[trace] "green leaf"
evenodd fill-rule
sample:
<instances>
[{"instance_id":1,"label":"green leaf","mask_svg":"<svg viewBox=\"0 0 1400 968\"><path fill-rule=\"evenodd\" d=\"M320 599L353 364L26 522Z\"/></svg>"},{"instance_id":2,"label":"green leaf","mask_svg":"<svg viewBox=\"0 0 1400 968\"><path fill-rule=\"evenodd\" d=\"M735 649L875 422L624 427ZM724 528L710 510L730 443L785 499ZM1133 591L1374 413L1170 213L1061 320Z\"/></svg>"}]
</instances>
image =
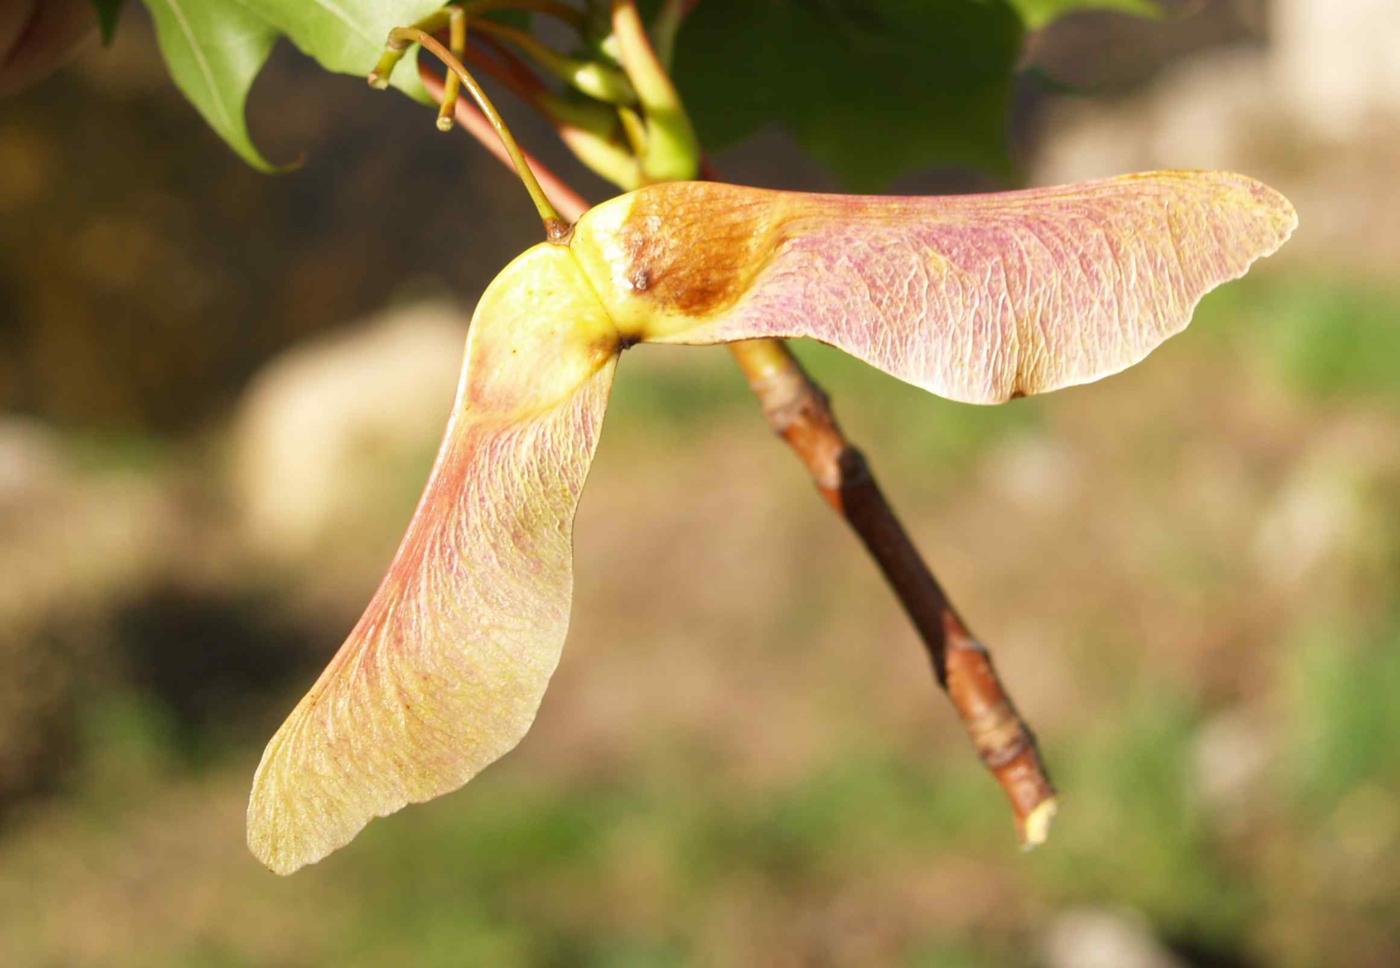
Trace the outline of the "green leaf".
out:
<instances>
[{"instance_id":1,"label":"green leaf","mask_svg":"<svg viewBox=\"0 0 1400 968\"><path fill-rule=\"evenodd\" d=\"M1012 5L1016 8L1030 30L1040 29L1056 19L1067 14L1091 10L1102 10L1147 17L1159 17L1162 11L1156 0L1011 0Z\"/></svg>"},{"instance_id":2,"label":"green leaf","mask_svg":"<svg viewBox=\"0 0 1400 968\"><path fill-rule=\"evenodd\" d=\"M113 37L123 0L92 0L97 13L100 32L104 45L109 45Z\"/></svg>"},{"instance_id":3,"label":"green leaf","mask_svg":"<svg viewBox=\"0 0 1400 968\"><path fill-rule=\"evenodd\" d=\"M1009 167L1004 136L1013 76L1024 29L1038 29L1063 14L1090 9L1111 9L1144 16L1161 13L1154 0L735 0L703 0L684 24L677 39L676 78L705 145L728 145L766 125L780 124L852 189L879 190L904 171L935 165L960 165L1004 173Z\"/></svg>"},{"instance_id":4,"label":"green leaf","mask_svg":"<svg viewBox=\"0 0 1400 968\"><path fill-rule=\"evenodd\" d=\"M704 143L711 147L732 143L765 125L780 124L852 189L878 190L902 172L932 165L963 165L998 171L1008 169L1005 133L1013 72L1023 32L1018 12L1000 0L704 0L685 23L677 37L676 79Z\"/></svg>"},{"instance_id":5,"label":"green leaf","mask_svg":"<svg viewBox=\"0 0 1400 968\"><path fill-rule=\"evenodd\" d=\"M392 28L411 25L443 5L442 0L235 0L241 5L283 34L300 50L332 72L366 76L374 65ZM404 57L392 75L391 83L412 96L425 99L418 77L415 56Z\"/></svg>"},{"instance_id":6,"label":"green leaf","mask_svg":"<svg viewBox=\"0 0 1400 968\"><path fill-rule=\"evenodd\" d=\"M372 69L391 27L411 24L440 5L440 0L144 0L155 21L161 50L175 82L215 130L249 163L264 171L273 169L253 144L246 125L245 108L248 93L278 37L283 35L329 70L364 77ZM394 84L412 95L424 97L411 56L394 72ZM115 7L121 0L93 0Z\"/></svg>"},{"instance_id":7,"label":"green leaf","mask_svg":"<svg viewBox=\"0 0 1400 968\"><path fill-rule=\"evenodd\" d=\"M210 125L249 163L265 172L274 169L253 144L246 125L245 104L252 82L266 61L277 36L274 30L247 9L229 0L143 0L153 16L160 48L174 81Z\"/></svg>"}]
</instances>

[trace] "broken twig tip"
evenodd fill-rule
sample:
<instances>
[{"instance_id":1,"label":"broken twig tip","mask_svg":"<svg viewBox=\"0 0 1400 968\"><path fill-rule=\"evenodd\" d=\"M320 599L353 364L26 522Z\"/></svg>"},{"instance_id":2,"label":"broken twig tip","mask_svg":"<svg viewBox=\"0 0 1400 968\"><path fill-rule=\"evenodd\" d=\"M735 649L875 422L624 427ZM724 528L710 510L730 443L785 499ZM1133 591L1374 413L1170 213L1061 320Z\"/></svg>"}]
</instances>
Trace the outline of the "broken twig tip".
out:
<instances>
[{"instance_id":1,"label":"broken twig tip","mask_svg":"<svg viewBox=\"0 0 1400 968\"><path fill-rule=\"evenodd\" d=\"M1025 818L1022 824L1022 846L1024 850L1030 850L1041 845L1047 840L1051 823L1058 810L1058 798L1050 797L1037 804Z\"/></svg>"}]
</instances>

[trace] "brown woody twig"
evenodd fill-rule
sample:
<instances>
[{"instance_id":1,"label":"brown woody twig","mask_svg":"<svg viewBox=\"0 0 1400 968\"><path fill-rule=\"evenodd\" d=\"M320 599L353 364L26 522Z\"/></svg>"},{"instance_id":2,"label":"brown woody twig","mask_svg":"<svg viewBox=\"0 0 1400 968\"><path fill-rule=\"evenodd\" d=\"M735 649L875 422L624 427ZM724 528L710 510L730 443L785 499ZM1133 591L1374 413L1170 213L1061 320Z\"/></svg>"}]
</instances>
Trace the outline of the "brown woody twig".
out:
<instances>
[{"instance_id":1,"label":"brown woody twig","mask_svg":"<svg viewBox=\"0 0 1400 968\"><path fill-rule=\"evenodd\" d=\"M1034 738L1001 683L986 649L968 630L882 493L862 452L847 440L835 419L825 392L814 382L782 341L766 339L731 344L731 348L768 420L806 466L822 497L848 524L872 556L925 644L939 684L946 690L979 755L1009 798L1022 843L1028 847L1043 843L1056 808L1056 795L1041 762Z\"/></svg>"}]
</instances>

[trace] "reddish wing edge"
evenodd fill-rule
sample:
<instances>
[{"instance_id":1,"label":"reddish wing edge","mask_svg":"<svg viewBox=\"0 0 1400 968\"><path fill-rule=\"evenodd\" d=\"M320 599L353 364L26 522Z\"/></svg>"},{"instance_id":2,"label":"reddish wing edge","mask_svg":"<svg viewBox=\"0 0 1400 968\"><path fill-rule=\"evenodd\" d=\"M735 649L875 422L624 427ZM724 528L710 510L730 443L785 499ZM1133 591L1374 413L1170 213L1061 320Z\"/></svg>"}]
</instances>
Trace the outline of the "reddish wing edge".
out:
<instances>
[{"instance_id":1,"label":"reddish wing edge","mask_svg":"<svg viewBox=\"0 0 1400 968\"><path fill-rule=\"evenodd\" d=\"M249 847L276 873L288 873L345 845L369 820L456 789L517 744L531 725L564 643L573 592L573 520L605 410L614 365L610 362L557 408L518 423L475 422L467 416L454 420L429 483L390 570L342 649L270 742L256 773L248 809Z\"/></svg>"},{"instance_id":2,"label":"reddish wing edge","mask_svg":"<svg viewBox=\"0 0 1400 968\"><path fill-rule=\"evenodd\" d=\"M517 744L531 725L567 632L572 591L571 523L600 429L614 367L611 361L557 408L516 424L458 418L448 433L430 482L392 566L349 639L269 744L255 776L248 817L250 848L272 870L286 874L348 843L370 819L454 790Z\"/></svg>"},{"instance_id":3,"label":"reddish wing edge","mask_svg":"<svg viewBox=\"0 0 1400 968\"><path fill-rule=\"evenodd\" d=\"M566 250L540 245L515 260L484 293L473 320L459 394L433 472L391 567L347 641L268 745L254 778L247 814L249 848L271 869L285 875L349 842L372 819L456 789L517 744L531 725L558 660L569 622L572 591L572 522L601 429L617 358L609 324Z\"/></svg>"}]
</instances>

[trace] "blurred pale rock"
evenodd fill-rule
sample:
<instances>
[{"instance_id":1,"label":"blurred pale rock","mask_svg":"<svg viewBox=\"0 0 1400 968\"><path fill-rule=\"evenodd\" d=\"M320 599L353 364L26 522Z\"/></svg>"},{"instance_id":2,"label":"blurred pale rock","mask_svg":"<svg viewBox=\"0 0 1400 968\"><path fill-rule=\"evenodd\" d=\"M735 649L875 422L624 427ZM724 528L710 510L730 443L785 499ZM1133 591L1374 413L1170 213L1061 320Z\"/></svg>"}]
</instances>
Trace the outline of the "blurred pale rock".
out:
<instances>
[{"instance_id":1,"label":"blurred pale rock","mask_svg":"<svg viewBox=\"0 0 1400 968\"><path fill-rule=\"evenodd\" d=\"M1189 168L1228 167L1229 159L1239 159L1247 140L1269 124L1260 116L1269 110L1268 80L1261 56L1257 51L1230 51L1208 54L1176 66L1146 92L1122 102L1073 103L1062 107L1051 124L1038 161L1037 183L1069 182L1112 172L1178 167Z\"/></svg>"},{"instance_id":2,"label":"blurred pale rock","mask_svg":"<svg viewBox=\"0 0 1400 968\"><path fill-rule=\"evenodd\" d=\"M177 516L160 477L117 470L83 470L70 463L58 434L35 422L0 416L0 616L0 804L39 785L66 763L75 709L86 683L102 660L103 617L113 604L153 581L176 543L167 538Z\"/></svg>"},{"instance_id":3,"label":"blurred pale rock","mask_svg":"<svg viewBox=\"0 0 1400 968\"><path fill-rule=\"evenodd\" d=\"M1283 135L1296 147L1301 140L1353 141L1370 138L1383 123L1400 121L1400 10L1393 0L1276 0L1271 6L1273 34L1267 47L1215 52L1182 62L1162 76L1149 90L1115 106L1097 100L1069 105L1054 125L1039 166L1045 181L1071 181L1112 171L1165 167L1230 167L1255 156L1260 140Z\"/></svg>"},{"instance_id":4,"label":"blurred pale rock","mask_svg":"<svg viewBox=\"0 0 1400 968\"><path fill-rule=\"evenodd\" d=\"M1077 908L1061 913L1052 922L1044 939L1043 956L1047 968L1184 968L1183 964L1153 935L1149 921L1139 913L1130 909Z\"/></svg>"},{"instance_id":5,"label":"blurred pale rock","mask_svg":"<svg viewBox=\"0 0 1400 968\"><path fill-rule=\"evenodd\" d=\"M422 304L393 310L352 329L309 341L273 359L255 379L238 407L232 431L230 472L239 522L246 544L257 556L326 588L350 582L346 595L363 595L363 582L380 574L405 526L428 472L453 401L464 346L467 314L444 304Z\"/></svg>"},{"instance_id":6,"label":"blurred pale rock","mask_svg":"<svg viewBox=\"0 0 1400 968\"><path fill-rule=\"evenodd\" d=\"M1400 7L1395 0L1273 0L1270 11L1273 40L1269 68L1277 99L1287 106L1297 121L1316 134L1336 140L1352 139L1373 122L1400 119Z\"/></svg>"},{"instance_id":7,"label":"blurred pale rock","mask_svg":"<svg viewBox=\"0 0 1400 968\"><path fill-rule=\"evenodd\" d=\"M1212 717L1197 733L1192 751L1193 786L1200 803L1228 825L1241 826L1250 820L1249 811L1267 801L1266 772L1276 754L1274 738L1256 711L1243 707L1224 711Z\"/></svg>"},{"instance_id":8,"label":"blurred pale rock","mask_svg":"<svg viewBox=\"0 0 1400 968\"><path fill-rule=\"evenodd\" d=\"M170 543L166 529L178 517L162 480L156 474L121 470L84 470L71 466L57 434L34 422L0 417L0 575L0 624L18 617L105 603L143 583L157 570Z\"/></svg>"},{"instance_id":9,"label":"blurred pale rock","mask_svg":"<svg viewBox=\"0 0 1400 968\"><path fill-rule=\"evenodd\" d=\"M1050 515L1058 513L1064 509L1080 488L1082 473L1073 451L1067 446L1048 437L1037 436L1014 439L993 449L984 460L980 470L987 484L1006 500L1013 503L1022 511Z\"/></svg>"},{"instance_id":10,"label":"blurred pale rock","mask_svg":"<svg viewBox=\"0 0 1400 968\"><path fill-rule=\"evenodd\" d=\"M63 464L62 455L52 434L37 422L13 417L0 418L0 516L22 514L25 502L38 496L55 485L61 477Z\"/></svg>"},{"instance_id":11,"label":"blurred pale rock","mask_svg":"<svg viewBox=\"0 0 1400 968\"><path fill-rule=\"evenodd\" d=\"M1161 74L1149 88L1117 102L1071 97L1055 109L1037 159L1033 181L1041 185L1063 183L1125 171L1165 168L1221 168L1247 171L1285 192L1299 210L1304 228L1284 257L1372 263L1388 273L1400 238L1400 197L1390 189L1400 154L1400 8L1394 0L1276 0L1271 6L1271 40L1263 47L1212 52L1182 62Z\"/></svg>"},{"instance_id":12,"label":"blurred pale rock","mask_svg":"<svg viewBox=\"0 0 1400 968\"><path fill-rule=\"evenodd\" d=\"M1261 511L1253 549L1261 576L1272 585L1285 588L1310 586L1322 579L1364 564L1367 555L1383 553L1375 547L1378 535L1383 533L1385 505L1400 471L1400 451L1390 422L1359 419L1339 421L1311 440L1276 494Z\"/></svg>"}]
</instances>

